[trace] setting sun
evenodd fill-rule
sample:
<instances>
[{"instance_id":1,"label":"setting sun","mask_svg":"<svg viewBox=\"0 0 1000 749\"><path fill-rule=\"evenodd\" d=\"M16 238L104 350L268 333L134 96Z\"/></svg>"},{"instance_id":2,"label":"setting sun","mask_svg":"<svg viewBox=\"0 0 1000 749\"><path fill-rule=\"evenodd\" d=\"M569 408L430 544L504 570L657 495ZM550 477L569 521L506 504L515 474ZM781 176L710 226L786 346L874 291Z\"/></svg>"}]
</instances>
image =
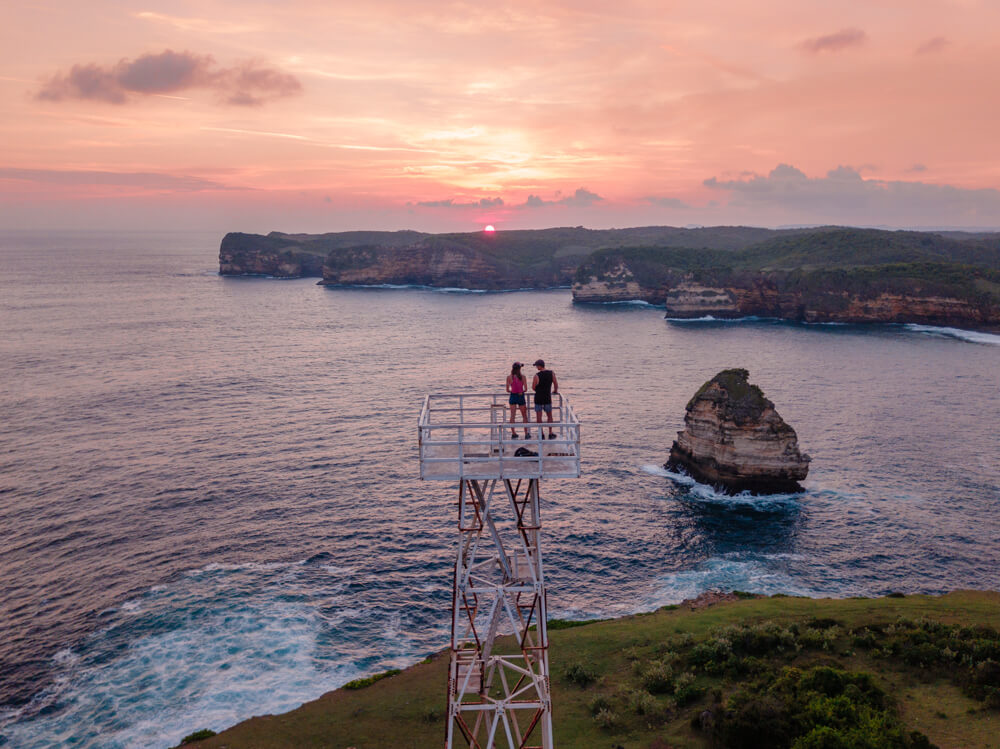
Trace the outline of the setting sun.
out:
<instances>
[{"instance_id":1,"label":"setting sun","mask_svg":"<svg viewBox=\"0 0 1000 749\"><path fill-rule=\"evenodd\" d=\"M486 225L483 230L484 232L489 233L493 233L496 231L494 226L491 223L490 225Z\"/></svg>"}]
</instances>

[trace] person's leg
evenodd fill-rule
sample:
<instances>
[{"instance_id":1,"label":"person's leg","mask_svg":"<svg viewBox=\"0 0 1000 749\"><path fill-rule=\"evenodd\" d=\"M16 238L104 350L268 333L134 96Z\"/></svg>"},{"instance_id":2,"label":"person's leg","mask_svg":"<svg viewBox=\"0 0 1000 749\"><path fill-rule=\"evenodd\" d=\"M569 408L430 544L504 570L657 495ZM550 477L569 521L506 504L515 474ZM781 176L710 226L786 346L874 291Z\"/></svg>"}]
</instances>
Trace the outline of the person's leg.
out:
<instances>
[{"instance_id":1,"label":"person's leg","mask_svg":"<svg viewBox=\"0 0 1000 749\"><path fill-rule=\"evenodd\" d=\"M527 413L527 409L526 405L520 405L519 407L520 409L524 426L525 438L530 437L530 433L528 430L529 421Z\"/></svg>"},{"instance_id":2,"label":"person's leg","mask_svg":"<svg viewBox=\"0 0 1000 749\"><path fill-rule=\"evenodd\" d=\"M536 404L535 411L537 427L539 431L539 435L544 438L542 431L542 408Z\"/></svg>"},{"instance_id":3,"label":"person's leg","mask_svg":"<svg viewBox=\"0 0 1000 749\"><path fill-rule=\"evenodd\" d=\"M553 417L551 405L547 411L548 422L553 424ZM549 435L550 439L554 439L555 435L553 431L551 425L549 431Z\"/></svg>"},{"instance_id":4,"label":"person's leg","mask_svg":"<svg viewBox=\"0 0 1000 749\"><path fill-rule=\"evenodd\" d=\"M511 410L510 420L512 436L513 438L517 438L517 434L516 430L514 426L516 419L516 415L517 407L512 405Z\"/></svg>"}]
</instances>

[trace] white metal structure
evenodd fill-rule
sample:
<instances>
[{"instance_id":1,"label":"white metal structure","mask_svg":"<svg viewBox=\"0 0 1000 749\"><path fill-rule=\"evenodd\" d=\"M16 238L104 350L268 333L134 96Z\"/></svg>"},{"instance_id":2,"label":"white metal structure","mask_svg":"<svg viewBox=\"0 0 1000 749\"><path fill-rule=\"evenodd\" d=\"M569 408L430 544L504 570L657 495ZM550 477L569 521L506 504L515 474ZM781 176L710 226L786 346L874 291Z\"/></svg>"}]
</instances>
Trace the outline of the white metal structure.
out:
<instances>
[{"instance_id":1,"label":"white metal structure","mask_svg":"<svg viewBox=\"0 0 1000 749\"><path fill-rule=\"evenodd\" d=\"M551 699L548 656L546 593L540 545L541 526L539 480L543 477L571 478L580 476L580 424L565 398L553 393L553 424L531 424L532 439L511 440L507 394L428 395L418 420L421 472L423 479L458 481L458 547L454 575L446 748L553 749ZM534 454L516 456L519 447ZM533 413L531 397L528 393L528 412Z\"/></svg>"}]
</instances>

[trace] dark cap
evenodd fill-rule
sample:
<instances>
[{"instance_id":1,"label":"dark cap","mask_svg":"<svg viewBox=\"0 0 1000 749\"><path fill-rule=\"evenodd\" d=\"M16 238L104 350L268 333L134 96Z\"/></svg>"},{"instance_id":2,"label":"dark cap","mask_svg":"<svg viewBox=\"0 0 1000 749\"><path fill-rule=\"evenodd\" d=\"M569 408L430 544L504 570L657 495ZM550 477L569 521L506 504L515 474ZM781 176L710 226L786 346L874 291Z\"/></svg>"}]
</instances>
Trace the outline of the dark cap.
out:
<instances>
[{"instance_id":1,"label":"dark cap","mask_svg":"<svg viewBox=\"0 0 1000 749\"><path fill-rule=\"evenodd\" d=\"M524 366L523 363L519 362L520 361L515 361L512 366L515 367L520 367Z\"/></svg>"},{"instance_id":2,"label":"dark cap","mask_svg":"<svg viewBox=\"0 0 1000 749\"><path fill-rule=\"evenodd\" d=\"M532 366L545 367L545 363L543 359L537 359Z\"/></svg>"}]
</instances>

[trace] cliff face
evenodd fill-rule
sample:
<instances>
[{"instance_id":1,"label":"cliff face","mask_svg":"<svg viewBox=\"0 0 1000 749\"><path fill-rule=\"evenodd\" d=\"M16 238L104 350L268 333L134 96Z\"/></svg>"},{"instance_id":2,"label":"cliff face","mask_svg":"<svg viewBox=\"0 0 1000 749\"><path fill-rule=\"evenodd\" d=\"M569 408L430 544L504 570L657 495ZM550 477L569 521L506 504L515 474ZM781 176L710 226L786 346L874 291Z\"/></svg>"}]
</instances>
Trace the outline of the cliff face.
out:
<instances>
[{"instance_id":1,"label":"cliff face","mask_svg":"<svg viewBox=\"0 0 1000 749\"><path fill-rule=\"evenodd\" d=\"M827 283L796 287L788 282L789 274L774 273L744 274L719 282L696 280L694 274L679 274L661 285L649 286L639 283L627 265L621 262L613 272L603 274L600 280L593 275L586 284L578 282L572 287L575 302L596 302L640 300L655 304L664 304L667 318L693 319L708 316L726 319L754 316L809 322L870 323L908 323L993 329L1000 327L1000 305L974 298L962 298L926 288L915 282L909 283L906 291L879 290L875 284L854 286L833 279Z\"/></svg>"},{"instance_id":2,"label":"cliff face","mask_svg":"<svg viewBox=\"0 0 1000 749\"><path fill-rule=\"evenodd\" d=\"M219 272L223 275L262 275L280 278L290 278L322 275L322 267L325 253L306 250L298 244L284 239L279 235L262 236L238 233L229 233L222 240L219 256Z\"/></svg>"},{"instance_id":3,"label":"cliff face","mask_svg":"<svg viewBox=\"0 0 1000 749\"><path fill-rule=\"evenodd\" d=\"M690 281L678 283L664 292L666 316L677 318L696 318L708 315L721 318L732 318L750 316L773 317L804 322L881 323L913 323L986 327L1000 325L1000 308L970 300L930 293L915 289L910 293L858 291L834 287L823 289L781 289L774 279L760 277L749 282L719 286L708 286Z\"/></svg>"},{"instance_id":4,"label":"cliff face","mask_svg":"<svg viewBox=\"0 0 1000 749\"><path fill-rule=\"evenodd\" d=\"M772 402L765 397L758 387L748 384L748 370L733 369L721 372L703 385L686 407L685 426L672 445L667 467L674 470L681 468L699 481L735 491L747 490L764 493L792 491L800 489L798 482L806 477L811 458L799 451L796 433L777 413Z\"/></svg>"},{"instance_id":5,"label":"cliff face","mask_svg":"<svg viewBox=\"0 0 1000 749\"><path fill-rule=\"evenodd\" d=\"M624 264L620 264L607 273L602 280L598 280L596 276L591 276L588 282L584 283L578 282L573 285L572 292L574 302L585 303L603 303L638 300L648 301L649 294L643 290L630 270Z\"/></svg>"},{"instance_id":6,"label":"cliff face","mask_svg":"<svg viewBox=\"0 0 1000 749\"><path fill-rule=\"evenodd\" d=\"M386 284L417 285L498 290L524 288L542 288L567 284L573 267L535 269L530 273L521 268L505 263L500 259L465 246L431 241L424 241L400 248L374 246L360 247L331 252L322 267L323 285L363 285Z\"/></svg>"}]
</instances>

